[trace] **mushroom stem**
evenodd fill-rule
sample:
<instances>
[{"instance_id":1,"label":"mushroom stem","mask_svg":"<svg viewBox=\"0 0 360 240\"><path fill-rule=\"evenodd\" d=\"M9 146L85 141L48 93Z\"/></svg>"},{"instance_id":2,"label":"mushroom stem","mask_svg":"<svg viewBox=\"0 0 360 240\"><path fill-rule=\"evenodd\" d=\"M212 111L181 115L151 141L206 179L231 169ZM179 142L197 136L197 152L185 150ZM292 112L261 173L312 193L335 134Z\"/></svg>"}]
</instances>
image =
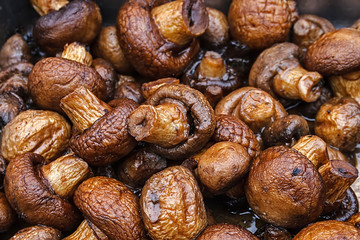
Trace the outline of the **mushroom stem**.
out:
<instances>
[{"instance_id":1,"label":"mushroom stem","mask_svg":"<svg viewBox=\"0 0 360 240\"><path fill-rule=\"evenodd\" d=\"M73 42L73 43L65 45L61 57L64 58L75 61L88 66L91 66L92 64L93 59L90 53L86 50L85 46L77 42Z\"/></svg>"},{"instance_id":2,"label":"mushroom stem","mask_svg":"<svg viewBox=\"0 0 360 240\"><path fill-rule=\"evenodd\" d=\"M108 112L111 111L111 107L104 102L99 99L90 91L84 87L80 87L76 89L76 90L62 98L60 102L60 106L70 119L76 128L81 132L90 127L97 120Z\"/></svg>"},{"instance_id":3,"label":"mushroom stem","mask_svg":"<svg viewBox=\"0 0 360 240\"><path fill-rule=\"evenodd\" d=\"M208 26L208 14L205 5L199 0L178 0L176 1L170 2L156 7L152 9L151 13L157 25L160 32L165 39L176 44L180 45L184 45L190 42L194 38L199 36L204 33Z\"/></svg>"},{"instance_id":4,"label":"mushroom stem","mask_svg":"<svg viewBox=\"0 0 360 240\"><path fill-rule=\"evenodd\" d=\"M129 133L138 141L144 141L156 144L162 147L172 147L187 139L190 127L188 121L185 108L179 104L171 103L164 103L158 106L146 105L141 105L140 107L133 111L129 118Z\"/></svg>"},{"instance_id":5,"label":"mushroom stem","mask_svg":"<svg viewBox=\"0 0 360 240\"><path fill-rule=\"evenodd\" d=\"M30 0L31 4L37 13L42 16L47 14L50 12L59 10L61 8L69 3L69 1L67 0Z\"/></svg>"},{"instance_id":6,"label":"mushroom stem","mask_svg":"<svg viewBox=\"0 0 360 240\"><path fill-rule=\"evenodd\" d=\"M80 158L75 156L74 154L70 154L63 156L48 164L41 167L41 170L44 177L49 183L51 187L57 195L63 198L69 199L73 194L79 184L89 176L91 172L89 167L87 163Z\"/></svg>"},{"instance_id":7,"label":"mushroom stem","mask_svg":"<svg viewBox=\"0 0 360 240\"><path fill-rule=\"evenodd\" d=\"M83 220L82 222L76 230L76 231L72 233L72 234L62 240L98 240L93 231L90 227L87 220Z\"/></svg>"},{"instance_id":8,"label":"mushroom stem","mask_svg":"<svg viewBox=\"0 0 360 240\"><path fill-rule=\"evenodd\" d=\"M356 179L358 176L358 170L348 162L341 160L331 160L326 164L322 166L318 170L322 177L325 184L326 194L326 202L330 204L335 203L339 199L343 197L346 191Z\"/></svg>"},{"instance_id":9,"label":"mushroom stem","mask_svg":"<svg viewBox=\"0 0 360 240\"><path fill-rule=\"evenodd\" d=\"M199 77L212 78L222 78L226 73L226 66L224 61L219 53L212 51L207 51L204 56L199 65L197 68L197 70Z\"/></svg>"},{"instance_id":10,"label":"mushroom stem","mask_svg":"<svg viewBox=\"0 0 360 240\"><path fill-rule=\"evenodd\" d=\"M297 62L292 66L283 71L279 71L279 72L274 78L273 84L274 90L279 96L289 99L300 99L306 102L314 102L320 97L321 93L321 88L319 85L321 79L322 81L322 76L316 72L310 72L300 66L301 65Z\"/></svg>"}]
</instances>

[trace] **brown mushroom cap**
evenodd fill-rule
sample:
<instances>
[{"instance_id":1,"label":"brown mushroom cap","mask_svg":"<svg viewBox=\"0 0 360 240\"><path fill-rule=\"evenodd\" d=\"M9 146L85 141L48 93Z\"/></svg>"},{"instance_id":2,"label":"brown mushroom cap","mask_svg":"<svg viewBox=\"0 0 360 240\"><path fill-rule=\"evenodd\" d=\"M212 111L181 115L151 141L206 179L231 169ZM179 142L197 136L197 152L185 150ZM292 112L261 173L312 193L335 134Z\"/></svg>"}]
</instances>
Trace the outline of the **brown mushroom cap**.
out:
<instances>
[{"instance_id":1,"label":"brown mushroom cap","mask_svg":"<svg viewBox=\"0 0 360 240\"><path fill-rule=\"evenodd\" d=\"M247 230L238 226L226 223L220 223L222 224L217 224L209 226L201 233L202 234L195 239L198 240L212 240L216 239L227 240L258 240L258 238L250 232Z\"/></svg>"},{"instance_id":2,"label":"brown mushroom cap","mask_svg":"<svg viewBox=\"0 0 360 240\"><path fill-rule=\"evenodd\" d=\"M5 68L13 64L15 64L21 62L30 62L32 58L29 48L27 44L21 35L17 33L9 38L4 44L1 49L0 54L0 68Z\"/></svg>"},{"instance_id":3,"label":"brown mushroom cap","mask_svg":"<svg viewBox=\"0 0 360 240\"><path fill-rule=\"evenodd\" d=\"M100 176L88 179L79 186L74 195L74 202L75 204L89 220L111 239L117 240L126 239L140 240L145 238L145 230L140 216L139 207L139 198L127 187L122 183L114 179Z\"/></svg>"},{"instance_id":4,"label":"brown mushroom cap","mask_svg":"<svg viewBox=\"0 0 360 240\"><path fill-rule=\"evenodd\" d=\"M324 75L338 75L347 73L358 70L360 69L360 31L348 28L344 28L332 32L326 33L309 47L304 60L305 67L310 70L319 72Z\"/></svg>"},{"instance_id":5,"label":"brown mushroom cap","mask_svg":"<svg viewBox=\"0 0 360 240\"><path fill-rule=\"evenodd\" d=\"M191 172L187 168L180 166L168 167L162 171L155 174L148 180L143 188L140 200L141 212L144 223L149 235L153 239L192 239L206 226L207 222L206 212L202 196L200 190L194 177Z\"/></svg>"},{"instance_id":6,"label":"brown mushroom cap","mask_svg":"<svg viewBox=\"0 0 360 240\"><path fill-rule=\"evenodd\" d=\"M209 23L208 27L203 35L199 36L205 43L210 45L211 46L221 46L226 44L229 40L229 25L226 16L222 12L218 10L213 8L207 7L207 11L209 16Z\"/></svg>"},{"instance_id":7,"label":"brown mushroom cap","mask_svg":"<svg viewBox=\"0 0 360 240\"><path fill-rule=\"evenodd\" d=\"M74 0L65 6L57 11L50 12L50 13L39 18L35 24L33 31L34 40L45 52L53 54L62 51L65 44L73 42L90 43L97 35L101 29L102 19L99 7L94 1L88 0L85 1L81 0Z\"/></svg>"},{"instance_id":8,"label":"brown mushroom cap","mask_svg":"<svg viewBox=\"0 0 360 240\"><path fill-rule=\"evenodd\" d=\"M269 148L262 152L260 156L255 159L249 173L248 181L245 187L246 196L250 206L259 217L269 223L287 228L298 228L312 222L318 218L322 212L325 201L325 187L322 179L319 173L311 162L303 155L294 149L290 149L283 146Z\"/></svg>"},{"instance_id":9,"label":"brown mushroom cap","mask_svg":"<svg viewBox=\"0 0 360 240\"><path fill-rule=\"evenodd\" d=\"M22 229L15 234L10 240L60 240L62 235L60 231L54 228L45 226L39 226L41 225L37 226L33 226Z\"/></svg>"},{"instance_id":10,"label":"brown mushroom cap","mask_svg":"<svg viewBox=\"0 0 360 240\"><path fill-rule=\"evenodd\" d=\"M116 83L118 79L117 74L114 68L111 63L106 60L101 58L96 58L98 59L94 59L92 63L92 67L97 71L104 81L107 88L105 93L107 97L106 96L106 100L112 99L113 97L115 87L115 83Z\"/></svg>"},{"instance_id":11,"label":"brown mushroom cap","mask_svg":"<svg viewBox=\"0 0 360 240\"><path fill-rule=\"evenodd\" d=\"M26 153L17 157L10 162L7 168L4 181L4 188L6 196L13 209L16 211L18 215L31 224L45 224L64 231L69 231L76 227L79 223L81 219L80 214L76 208L70 202L59 197L52 192L40 176L37 169L41 165L45 164L45 159L39 155L34 153Z\"/></svg>"},{"instance_id":12,"label":"brown mushroom cap","mask_svg":"<svg viewBox=\"0 0 360 240\"><path fill-rule=\"evenodd\" d=\"M7 231L12 225L15 221L16 219L16 215L12 209L4 193L2 192L0 192L0 233L3 232Z\"/></svg>"},{"instance_id":13,"label":"brown mushroom cap","mask_svg":"<svg viewBox=\"0 0 360 240\"><path fill-rule=\"evenodd\" d=\"M312 224L307 227L302 229L292 240L327 240L340 239L353 240L360 239L360 230L355 227L349 223L332 220L327 221L323 221Z\"/></svg>"},{"instance_id":14,"label":"brown mushroom cap","mask_svg":"<svg viewBox=\"0 0 360 240\"><path fill-rule=\"evenodd\" d=\"M10 92L11 93L5 92L1 93L0 94L0 128L4 126L17 116L19 113L25 110L25 104L23 100L17 95Z\"/></svg>"},{"instance_id":15,"label":"brown mushroom cap","mask_svg":"<svg viewBox=\"0 0 360 240\"><path fill-rule=\"evenodd\" d=\"M285 41L293 22L297 17L295 1L270 0L266 1L250 0L233 0L230 6L228 16L228 20L230 28L230 32L233 38L238 40L252 48L257 49L263 49L269 47L275 43Z\"/></svg>"}]
</instances>

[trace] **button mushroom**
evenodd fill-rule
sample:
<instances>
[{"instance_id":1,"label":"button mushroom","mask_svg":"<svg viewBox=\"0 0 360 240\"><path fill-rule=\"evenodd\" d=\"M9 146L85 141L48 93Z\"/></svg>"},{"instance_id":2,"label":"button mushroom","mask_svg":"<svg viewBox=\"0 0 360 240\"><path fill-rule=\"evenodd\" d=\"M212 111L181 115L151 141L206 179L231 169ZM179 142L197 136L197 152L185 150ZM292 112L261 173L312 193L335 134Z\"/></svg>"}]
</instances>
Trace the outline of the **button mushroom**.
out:
<instances>
[{"instance_id":1,"label":"button mushroom","mask_svg":"<svg viewBox=\"0 0 360 240\"><path fill-rule=\"evenodd\" d=\"M9 38L4 44L1 49L0 54L0 68L3 69L10 66L11 65L22 62L30 62L32 58L28 45L20 34L15 34Z\"/></svg>"},{"instance_id":2,"label":"button mushroom","mask_svg":"<svg viewBox=\"0 0 360 240\"><path fill-rule=\"evenodd\" d=\"M205 240L218 239L235 240L239 239L246 240L258 240L258 238L250 232L247 230L238 226L226 223L221 223L223 224L217 224L209 226L195 239L198 240Z\"/></svg>"},{"instance_id":3,"label":"button mushroom","mask_svg":"<svg viewBox=\"0 0 360 240\"><path fill-rule=\"evenodd\" d=\"M157 1L154 6L151 1L146 1L136 0L134 1L126 1L124 5L119 9L117 20L117 27L120 44L127 58L138 72L142 75L153 78L168 77L174 75L180 75L193 58L199 52L199 45L196 37L204 33L208 25L208 14L202 0L168 1Z\"/></svg>"},{"instance_id":4,"label":"button mushroom","mask_svg":"<svg viewBox=\"0 0 360 240\"><path fill-rule=\"evenodd\" d=\"M285 41L290 31L290 29L293 23L297 18L296 5L295 1L291 0L287 1L277 0L266 1L250 0L232 0L228 14L228 21L229 23L231 36L252 48L257 49L264 49L276 43Z\"/></svg>"},{"instance_id":5,"label":"button mushroom","mask_svg":"<svg viewBox=\"0 0 360 240\"><path fill-rule=\"evenodd\" d=\"M9 93L3 92L5 93L0 93L0 128L1 128L7 124L18 115L18 114L26 109L25 104L21 98L17 95L13 93Z\"/></svg>"},{"instance_id":6,"label":"button mushroom","mask_svg":"<svg viewBox=\"0 0 360 240\"><path fill-rule=\"evenodd\" d=\"M204 34L200 36L200 38L203 42L209 46L214 47L219 47L225 45L229 40L229 25L226 16L220 11L214 8L208 7L207 6L207 10L209 18L209 24Z\"/></svg>"},{"instance_id":7,"label":"button mushroom","mask_svg":"<svg viewBox=\"0 0 360 240\"><path fill-rule=\"evenodd\" d=\"M16 233L13 237L10 238L10 240L60 240L62 235L60 231L56 229L51 227L38 225L39 226L33 226L22 229Z\"/></svg>"},{"instance_id":8,"label":"button mushroom","mask_svg":"<svg viewBox=\"0 0 360 240\"><path fill-rule=\"evenodd\" d=\"M276 98L282 98L294 100L302 100L306 102L314 102L320 97L321 91L321 84L322 76L316 72L310 72L302 67L299 61L301 54L301 49L296 45L292 43L281 43L263 51L256 60L251 69L249 76L249 86L257 87L267 92Z\"/></svg>"}]
</instances>

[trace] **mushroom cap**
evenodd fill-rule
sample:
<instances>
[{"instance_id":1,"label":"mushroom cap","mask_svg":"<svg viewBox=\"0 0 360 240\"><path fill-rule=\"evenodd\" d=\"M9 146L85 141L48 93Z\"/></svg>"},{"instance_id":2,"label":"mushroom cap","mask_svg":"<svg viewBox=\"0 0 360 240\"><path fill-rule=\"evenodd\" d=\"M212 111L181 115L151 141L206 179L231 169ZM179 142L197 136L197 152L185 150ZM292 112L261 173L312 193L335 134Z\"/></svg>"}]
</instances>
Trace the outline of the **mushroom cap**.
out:
<instances>
[{"instance_id":1,"label":"mushroom cap","mask_svg":"<svg viewBox=\"0 0 360 240\"><path fill-rule=\"evenodd\" d=\"M327 33L323 35L309 47L305 57L304 62L306 69L319 72L324 75L339 75L355 71L360 69L360 31L348 28L345 28Z\"/></svg>"},{"instance_id":2,"label":"mushroom cap","mask_svg":"<svg viewBox=\"0 0 360 240\"><path fill-rule=\"evenodd\" d=\"M221 224L217 224L206 227L204 231L195 239L198 240L210 240L214 239L229 240L258 240L258 238L250 232L247 230L241 227L234 225L226 223L219 223Z\"/></svg>"},{"instance_id":3,"label":"mushroom cap","mask_svg":"<svg viewBox=\"0 0 360 240\"><path fill-rule=\"evenodd\" d=\"M17 157L10 162L7 168L4 181L4 188L6 196L13 209L26 221L31 224L41 224L54 227L65 232L71 230L77 226L81 220L81 216L76 207L72 205L69 201L63 199L54 194L52 190L48 187L44 181L40 176L38 172L38 165L45 165L45 159L40 155L33 153L26 153Z\"/></svg>"},{"instance_id":4,"label":"mushroom cap","mask_svg":"<svg viewBox=\"0 0 360 240\"><path fill-rule=\"evenodd\" d=\"M117 240L126 239L140 240L145 238L145 230L140 216L139 207L139 199L131 190L122 183L112 178L99 176L97 177L89 178L80 184L74 195L74 203L89 220L111 239Z\"/></svg>"},{"instance_id":5,"label":"mushroom cap","mask_svg":"<svg viewBox=\"0 0 360 240\"><path fill-rule=\"evenodd\" d=\"M13 64L15 64L21 62L30 62L32 58L29 48L26 42L22 36L18 33L10 37L4 44L1 49L0 54L0 66L1 68L5 68Z\"/></svg>"},{"instance_id":6,"label":"mushroom cap","mask_svg":"<svg viewBox=\"0 0 360 240\"><path fill-rule=\"evenodd\" d=\"M314 223L302 229L292 240L323 240L342 239L353 240L360 239L360 230L356 228L356 227L349 223L332 220L324 221Z\"/></svg>"},{"instance_id":7,"label":"mushroom cap","mask_svg":"<svg viewBox=\"0 0 360 240\"><path fill-rule=\"evenodd\" d=\"M4 193L2 192L0 192L0 233L3 232L7 231L12 225L15 221L16 219L16 215L12 209Z\"/></svg>"},{"instance_id":8,"label":"mushroom cap","mask_svg":"<svg viewBox=\"0 0 360 240\"><path fill-rule=\"evenodd\" d=\"M325 201L325 187L321 176L313 164L303 155L297 151L283 146L279 146L269 148L262 152L254 161L249 173L248 181L245 187L246 196L250 206L259 217L269 223L286 228L298 228L312 222L318 218L322 212Z\"/></svg>"},{"instance_id":9,"label":"mushroom cap","mask_svg":"<svg viewBox=\"0 0 360 240\"><path fill-rule=\"evenodd\" d=\"M22 229L15 234L10 240L60 240L61 238L61 232L58 230L51 227L37 225L39 226L33 226Z\"/></svg>"}]
</instances>

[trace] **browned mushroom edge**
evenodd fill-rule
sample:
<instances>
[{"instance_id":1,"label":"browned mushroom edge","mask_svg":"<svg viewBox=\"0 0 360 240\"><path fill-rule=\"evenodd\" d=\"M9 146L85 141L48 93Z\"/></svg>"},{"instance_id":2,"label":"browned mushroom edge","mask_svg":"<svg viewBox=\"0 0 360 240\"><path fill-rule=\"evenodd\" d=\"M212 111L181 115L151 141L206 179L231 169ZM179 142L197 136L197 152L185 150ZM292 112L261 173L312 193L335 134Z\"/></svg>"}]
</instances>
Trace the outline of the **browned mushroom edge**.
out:
<instances>
[{"instance_id":1,"label":"browned mushroom edge","mask_svg":"<svg viewBox=\"0 0 360 240\"><path fill-rule=\"evenodd\" d=\"M15 34L9 38L7 40L2 47L0 53L0 68L5 68L14 64L21 62L30 62L32 58L29 48L27 44L21 35L17 33L18 34Z\"/></svg>"},{"instance_id":2,"label":"browned mushroom edge","mask_svg":"<svg viewBox=\"0 0 360 240\"><path fill-rule=\"evenodd\" d=\"M54 228L46 226L36 225L38 226L33 226L24 228L19 231L13 236L9 239L12 240L30 240L34 239L43 240L50 240L48 239L55 240L60 240L62 235L60 231Z\"/></svg>"}]
</instances>

